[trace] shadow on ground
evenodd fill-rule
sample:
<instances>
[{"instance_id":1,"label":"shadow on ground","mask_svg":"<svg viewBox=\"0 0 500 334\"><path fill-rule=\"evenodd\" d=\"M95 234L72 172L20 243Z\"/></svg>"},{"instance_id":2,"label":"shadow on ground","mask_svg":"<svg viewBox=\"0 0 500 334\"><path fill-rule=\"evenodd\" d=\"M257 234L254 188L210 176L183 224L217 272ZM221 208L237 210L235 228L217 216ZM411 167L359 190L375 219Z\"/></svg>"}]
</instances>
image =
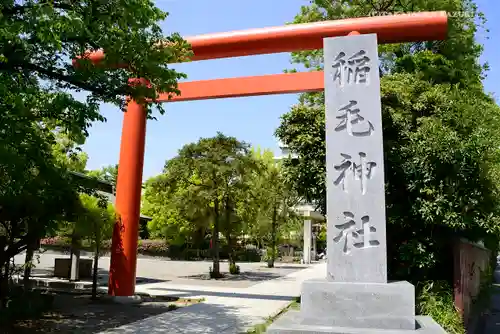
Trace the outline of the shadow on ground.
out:
<instances>
[{"instance_id":1,"label":"shadow on ground","mask_svg":"<svg viewBox=\"0 0 500 334\"><path fill-rule=\"evenodd\" d=\"M1 329L0 333L10 334L41 333L78 333L82 334L107 333L146 333L150 334L159 333L211 334L238 333L244 332L255 323L256 319L238 319L237 314L237 309L233 307L214 305L201 303L170 311L166 303L131 305L126 305L102 302L98 303L92 302L87 298L64 295L57 295L53 312L47 313L43 318L19 323L12 329Z\"/></svg>"},{"instance_id":2,"label":"shadow on ground","mask_svg":"<svg viewBox=\"0 0 500 334\"><path fill-rule=\"evenodd\" d=\"M295 270L299 270L306 269L310 267L309 265L290 265L282 264L284 265L278 264L277 264L272 268L268 268L267 266L263 266L263 268L270 269L284 269Z\"/></svg>"},{"instance_id":3,"label":"shadow on ground","mask_svg":"<svg viewBox=\"0 0 500 334\"><path fill-rule=\"evenodd\" d=\"M186 298L200 296L206 296L225 297L236 298L253 299L268 300L291 301L297 298L296 296L286 295L277 295L255 294L242 293L228 292L210 291L204 290L196 290L184 289L170 288L152 287L148 289L151 291L166 291L170 292L169 295L178 297L182 298Z\"/></svg>"},{"instance_id":4,"label":"shadow on ground","mask_svg":"<svg viewBox=\"0 0 500 334\"><path fill-rule=\"evenodd\" d=\"M42 269L34 268L32 270L32 278L43 277L53 277L53 272L54 272L53 268L46 268ZM136 285L156 283L163 283L171 280L166 279L158 279L145 277L141 277L137 276L136 279ZM108 286L109 271L104 269L98 269L98 286ZM92 282L92 279L81 279L80 282Z\"/></svg>"},{"instance_id":5,"label":"shadow on ground","mask_svg":"<svg viewBox=\"0 0 500 334\"><path fill-rule=\"evenodd\" d=\"M204 304L197 304L172 310L171 303L161 302L151 302L138 305L126 305L103 301L95 302L90 300L88 296L56 295L53 310L40 319L21 322L10 330L2 329L0 333L14 333L18 334L31 333L76 333L87 334L104 332L109 333L225 333L229 329L239 328L248 325L238 321L234 315L235 309Z\"/></svg>"},{"instance_id":6,"label":"shadow on ground","mask_svg":"<svg viewBox=\"0 0 500 334\"><path fill-rule=\"evenodd\" d=\"M224 277L216 279L219 281L244 281L257 282L270 280L282 277L279 273L271 272L261 272L249 271L247 272L243 272L237 275L232 275L227 273L223 273ZM180 278L192 279L197 280L211 280L210 276L207 272L207 274L203 274L184 276L180 276Z\"/></svg>"},{"instance_id":7,"label":"shadow on ground","mask_svg":"<svg viewBox=\"0 0 500 334\"><path fill-rule=\"evenodd\" d=\"M137 276L136 279L136 285L146 284L157 283L161 283L168 282L171 280L167 279L161 279ZM99 269L98 272L98 278L99 286L107 286L108 284L109 275L109 271L104 269Z\"/></svg>"}]
</instances>

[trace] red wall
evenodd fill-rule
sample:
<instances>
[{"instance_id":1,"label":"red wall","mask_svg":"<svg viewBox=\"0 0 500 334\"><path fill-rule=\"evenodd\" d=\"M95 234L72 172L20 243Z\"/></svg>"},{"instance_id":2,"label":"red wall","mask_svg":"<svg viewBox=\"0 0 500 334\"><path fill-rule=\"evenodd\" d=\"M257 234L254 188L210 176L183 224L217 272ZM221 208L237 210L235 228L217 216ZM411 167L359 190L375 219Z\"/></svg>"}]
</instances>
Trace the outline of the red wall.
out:
<instances>
[{"instance_id":1,"label":"red wall","mask_svg":"<svg viewBox=\"0 0 500 334\"><path fill-rule=\"evenodd\" d=\"M479 244L474 244L462 239L455 243L454 256L454 295L455 305L463 317L466 326L470 316L472 304L475 298L479 293L481 282L481 274L491 265L491 252Z\"/></svg>"}]
</instances>

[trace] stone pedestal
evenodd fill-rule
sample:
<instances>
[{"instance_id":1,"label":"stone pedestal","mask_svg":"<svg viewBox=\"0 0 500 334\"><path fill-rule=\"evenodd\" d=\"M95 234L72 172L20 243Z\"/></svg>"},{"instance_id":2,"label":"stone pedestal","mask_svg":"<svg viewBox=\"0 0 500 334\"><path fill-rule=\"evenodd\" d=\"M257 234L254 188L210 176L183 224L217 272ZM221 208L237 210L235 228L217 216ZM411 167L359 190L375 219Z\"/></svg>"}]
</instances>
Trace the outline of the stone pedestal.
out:
<instances>
[{"instance_id":1,"label":"stone pedestal","mask_svg":"<svg viewBox=\"0 0 500 334\"><path fill-rule=\"evenodd\" d=\"M415 317L416 330L398 329L361 328L357 327L341 327L325 325L312 325L307 322L299 311L291 311L288 312L269 327L266 333L271 334L318 334L322 333L333 334L377 334L381 333L388 334L447 334L431 317L423 316Z\"/></svg>"},{"instance_id":2,"label":"stone pedestal","mask_svg":"<svg viewBox=\"0 0 500 334\"><path fill-rule=\"evenodd\" d=\"M343 327L359 327L389 329L415 329L415 299L414 286L407 282L381 283L356 283L334 282L323 280L311 280L303 283L301 297L301 314L307 324Z\"/></svg>"},{"instance_id":3,"label":"stone pedestal","mask_svg":"<svg viewBox=\"0 0 500 334\"><path fill-rule=\"evenodd\" d=\"M346 333L365 334L384 333L447 334L444 330L429 317L415 317L415 297L414 286L407 282L377 283L360 283L338 282L318 279L304 282L302 287L300 311L294 311L288 312L269 327L267 333L271 334L302 333Z\"/></svg>"},{"instance_id":4,"label":"stone pedestal","mask_svg":"<svg viewBox=\"0 0 500 334\"><path fill-rule=\"evenodd\" d=\"M429 317L415 317L415 297L414 286L407 282L387 282L387 253L384 180L384 163L378 51L376 34L324 39L325 110L326 121L327 251L327 271L325 279L307 281L303 283L301 298L301 311L289 312L269 327L267 332L272 334L299 333L350 333L354 334L397 333L447 333Z\"/></svg>"},{"instance_id":5,"label":"stone pedestal","mask_svg":"<svg viewBox=\"0 0 500 334\"><path fill-rule=\"evenodd\" d=\"M54 277L62 278L75 280L83 279L92 279L93 259L78 259L77 264L78 271L77 272L76 279L74 274L72 279L71 268L73 268L74 262L74 258L56 258L54 264Z\"/></svg>"}]
</instances>

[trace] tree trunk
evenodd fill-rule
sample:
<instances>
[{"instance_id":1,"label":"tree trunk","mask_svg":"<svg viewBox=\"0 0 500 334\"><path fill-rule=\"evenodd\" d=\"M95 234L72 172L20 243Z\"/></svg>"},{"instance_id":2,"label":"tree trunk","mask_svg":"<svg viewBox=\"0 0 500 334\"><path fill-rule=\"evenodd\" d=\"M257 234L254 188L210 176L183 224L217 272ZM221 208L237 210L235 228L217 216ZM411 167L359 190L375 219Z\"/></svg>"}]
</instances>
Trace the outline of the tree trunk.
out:
<instances>
[{"instance_id":1,"label":"tree trunk","mask_svg":"<svg viewBox=\"0 0 500 334\"><path fill-rule=\"evenodd\" d=\"M268 267L273 269L276 256L276 247L277 239L276 241L277 217L277 210L274 206L272 219L271 234L271 244L272 248L271 253L271 258L269 262L268 260Z\"/></svg>"},{"instance_id":2,"label":"tree trunk","mask_svg":"<svg viewBox=\"0 0 500 334\"><path fill-rule=\"evenodd\" d=\"M1 303L0 304L0 308L6 308L8 299L7 298L9 294L9 286L10 264L10 260L11 259L7 260L2 268L3 270L3 274L1 268L0 271L0 299Z\"/></svg>"},{"instance_id":3,"label":"tree trunk","mask_svg":"<svg viewBox=\"0 0 500 334\"><path fill-rule=\"evenodd\" d=\"M10 259L7 254L8 246L12 246L12 240L10 239L8 240L6 236L0 236L0 309L7 307L7 303L8 299L7 298L9 294L10 265Z\"/></svg>"},{"instance_id":4,"label":"tree trunk","mask_svg":"<svg viewBox=\"0 0 500 334\"><path fill-rule=\"evenodd\" d=\"M219 222L220 218L219 209L219 203L217 199L214 202L214 213L215 213L213 230L212 237L212 241L213 263L213 278L217 278L221 276L220 269L219 246Z\"/></svg>"},{"instance_id":5,"label":"tree trunk","mask_svg":"<svg viewBox=\"0 0 500 334\"><path fill-rule=\"evenodd\" d=\"M25 260L25 264L23 280L24 289L26 290L29 289L30 283L30 278L32 270L32 263L36 246L36 241L34 242L29 242L27 246Z\"/></svg>"},{"instance_id":6,"label":"tree trunk","mask_svg":"<svg viewBox=\"0 0 500 334\"><path fill-rule=\"evenodd\" d=\"M100 247L99 249L99 244L96 243L96 246L94 256L93 274L92 293L92 299L97 299L97 289L98 271L98 267L99 253Z\"/></svg>"},{"instance_id":7,"label":"tree trunk","mask_svg":"<svg viewBox=\"0 0 500 334\"><path fill-rule=\"evenodd\" d=\"M98 269L99 255L102 238L101 233L101 227L98 223L94 223L94 261L93 265L92 284L92 299L97 299L98 273Z\"/></svg>"},{"instance_id":8,"label":"tree trunk","mask_svg":"<svg viewBox=\"0 0 500 334\"><path fill-rule=\"evenodd\" d=\"M228 245L228 254L229 262L230 266L232 263L234 266L235 262L235 259L233 251L232 242L232 238L230 233L229 233L225 235L227 236L226 237Z\"/></svg>"},{"instance_id":9,"label":"tree trunk","mask_svg":"<svg viewBox=\"0 0 500 334\"><path fill-rule=\"evenodd\" d=\"M226 232L225 235L227 241L228 247L228 251L229 263L231 266L231 264L235 265L235 259L234 255L233 250L234 249L232 243L233 241L231 235L231 209L230 205L229 198L226 198L225 210L224 215L225 215L224 220Z\"/></svg>"}]
</instances>

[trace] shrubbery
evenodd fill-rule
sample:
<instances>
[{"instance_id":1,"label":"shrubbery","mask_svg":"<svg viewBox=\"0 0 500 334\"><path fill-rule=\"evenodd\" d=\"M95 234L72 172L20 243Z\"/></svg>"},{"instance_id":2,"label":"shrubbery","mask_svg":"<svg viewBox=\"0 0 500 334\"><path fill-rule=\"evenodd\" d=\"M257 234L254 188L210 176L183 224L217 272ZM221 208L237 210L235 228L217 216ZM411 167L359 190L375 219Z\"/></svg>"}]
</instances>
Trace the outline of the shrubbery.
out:
<instances>
[{"instance_id":1,"label":"shrubbery","mask_svg":"<svg viewBox=\"0 0 500 334\"><path fill-rule=\"evenodd\" d=\"M239 275L240 273L240 267L237 265L233 263L231 263L229 267L229 270L230 274L235 275Z\"/></svg>"},{"instance_id":2,"label":"shrubbery","mask_svg":"<svg viewBox=\"0 0 500 334\"><path fill-rule=\"evenodd\" d=\"M158 256L169 256L169 248L165 241L161 240L139 240L138 245L138 251L140 254Z\"/></svg>"},{"instance_id":3,"label":"shrubbery","mask_svg":"<svg viewBox=\"0 0 500 334\"><path fill-rule=\"evenodd\" d=\"M46 312L52 308L54 300L54 296L51 294L34 290L32 291L26 291L21 287L11 287L7 299L6 306L0 313L0 328L8 327L6 326L16 320L25 319L35 319L41 316L45 312Z\"/></svg>"},{"instance_id":4,"label":"shrubbery","mask_svg":"<svg viewBox=\"0 0 500 334\"><path fill-rule=\"evenodd\" d=\"M168 252L169 248L165 241L159 240L138 240L138 253L140 254L156 256L168 256ZM56 236L57 237L46 238L41 240L41 248L66 252L70 252L71 246L71 239L66 237L62 237ZM112 244L111 240L107 240L103 242L103 253L109 253ZM85 240L82 240L80 249L86 251L92 251L89 242Z\"/></svg>"},{"instance_id":5,"label":"shrubbery","mask_svg":"<svg viewBox=\"0 0 500 334\"><path fill-rule=\"evenodd\" d=\"M417 286L417 314L430 316L440 324L445 329L447 333L454 334L464 334L465 332L461 316L455 307L453 297L451 286L445 281L428 281L424 282L420 282Z\"/></svg>"},{"instance_id":6,"label":"shrubbery","mask_svg":"<svg viewBox=\"0 0 500 334\"><path fill-rule=\"evenodd\" d=\"M169 245L163 240L138 240L138 253L143 255L168 257L174 260L196 260L211 259L211 249L193 249L182 246ZM71 238L57 236L56 237L46 238L41 240L41 248L46 249L61 251L69 253L71 246ZM261 258L259 250L253 249L238 248L234 250L234 256L237 262L260 262ZM103 242L103 253L109 253L111 246L111 240L107 240ZM222 247L220 254L220 259L229 259L227 247ZM88 241L82 240L81 250L88 251L92 251Z\"/></svg>"}]
</instances>

